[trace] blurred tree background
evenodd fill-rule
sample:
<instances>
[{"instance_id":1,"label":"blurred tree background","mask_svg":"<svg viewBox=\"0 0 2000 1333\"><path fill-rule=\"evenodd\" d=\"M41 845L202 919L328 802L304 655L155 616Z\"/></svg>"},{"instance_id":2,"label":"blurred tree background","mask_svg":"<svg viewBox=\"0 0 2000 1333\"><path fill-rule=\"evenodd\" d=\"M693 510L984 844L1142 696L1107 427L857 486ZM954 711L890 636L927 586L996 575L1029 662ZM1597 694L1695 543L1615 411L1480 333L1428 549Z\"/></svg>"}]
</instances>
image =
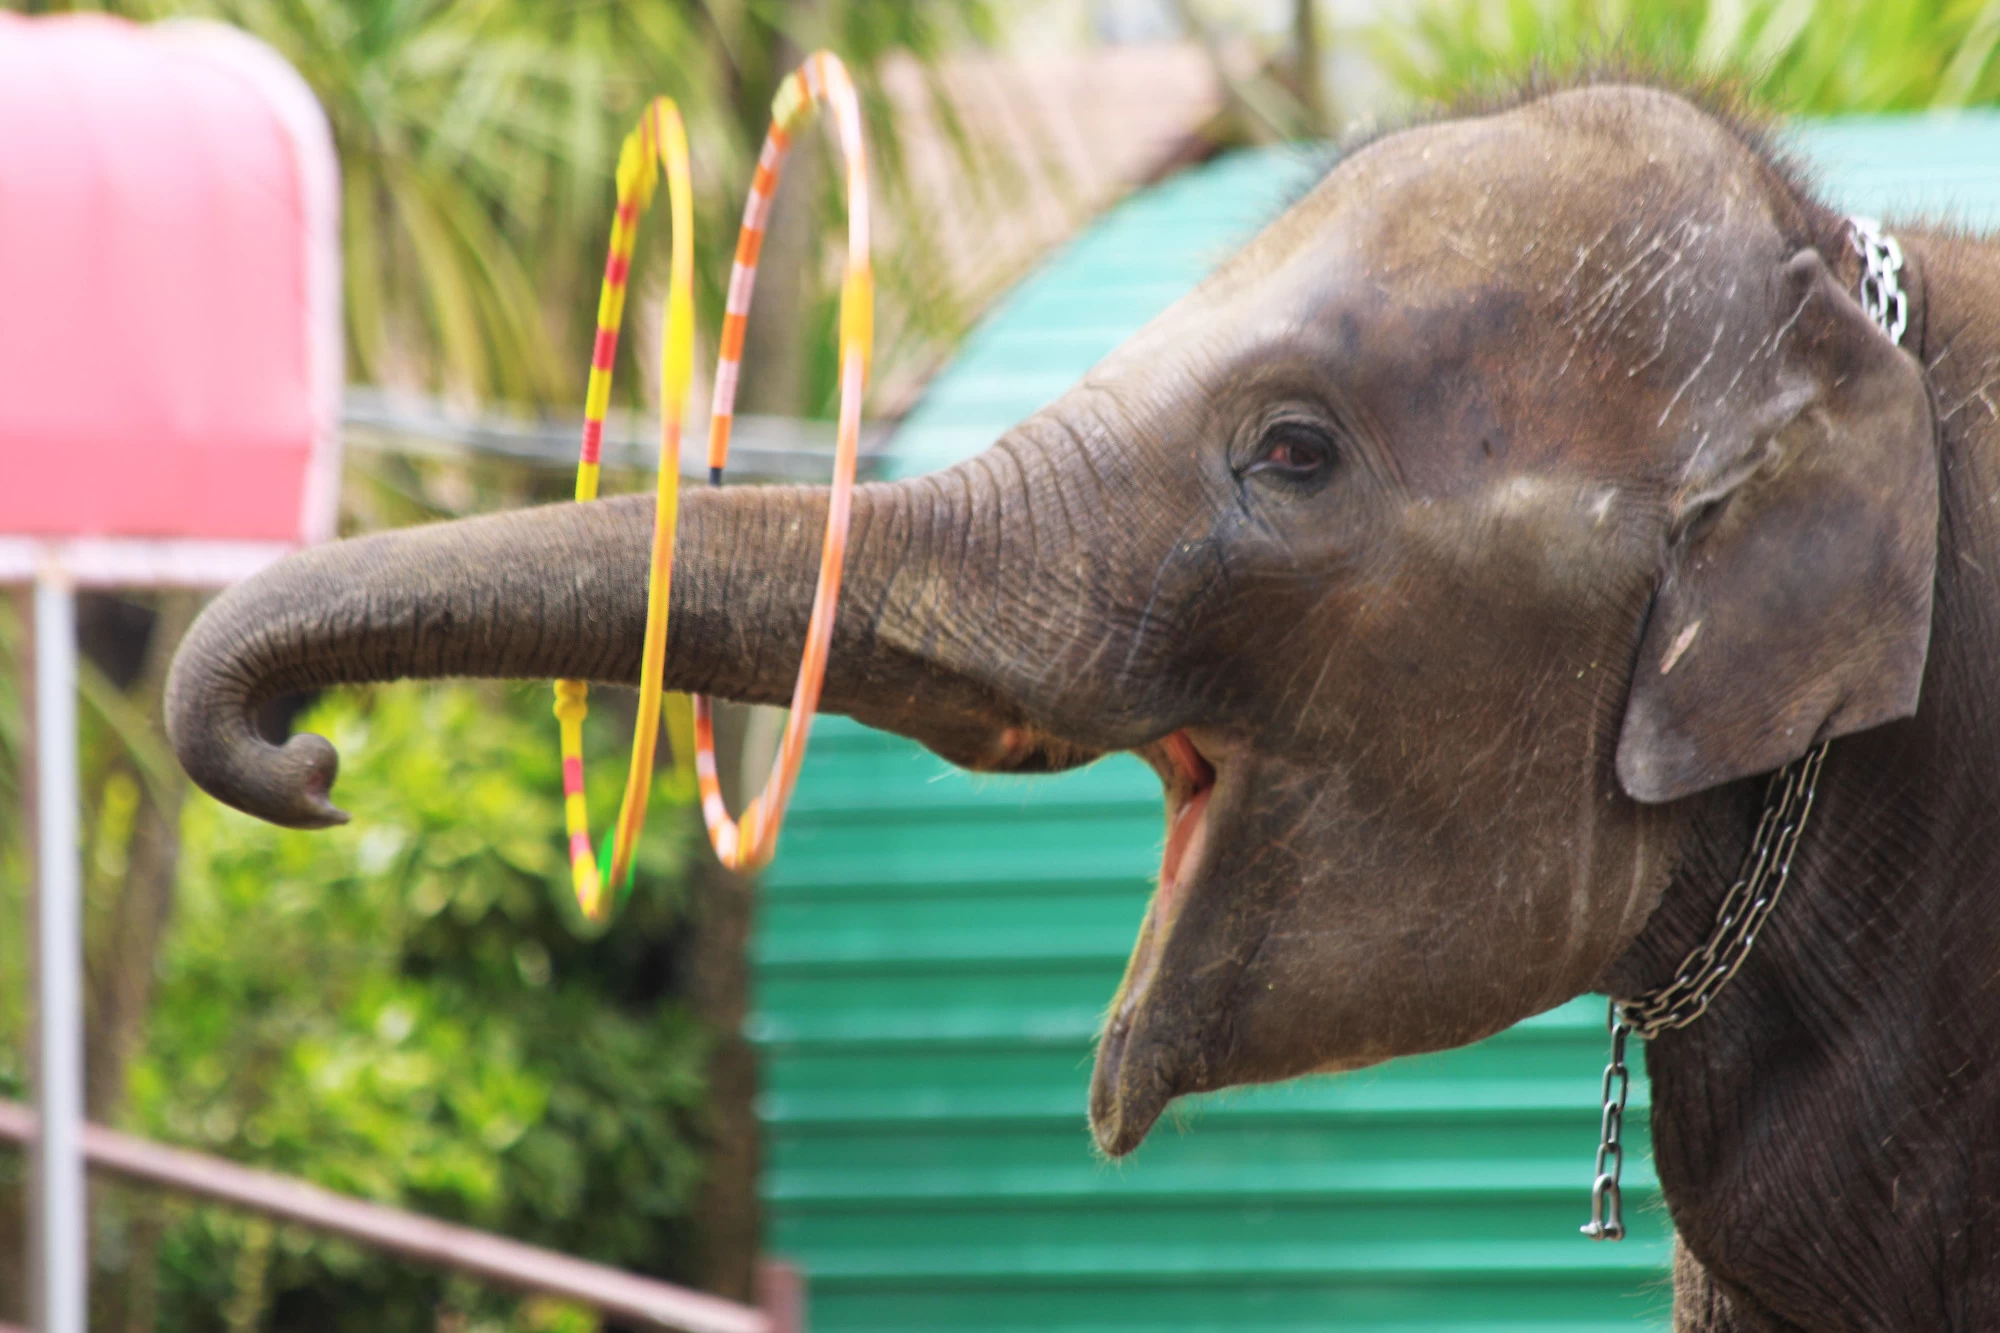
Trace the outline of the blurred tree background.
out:
<instances>
[{"instance_id":1,"label":"blurred tree background","mask_svg":"<svg viewBox=\"0 0 2000 1333\"><path fill-rule=\"evenodd\" d=\"M205 16L236 24L267 41L299 69L325 106L343 168L345 266L351 374L370 383L441 390L460 399L539 407L580 402L610 211L610 178L619 144L647 99L665 93L681 105L699 178L697 231L704 237L700 328L718 328L731 251L742 189L766 129L774 88L804 52L823 45L842 52L864 94L875 180L898 245L898 263L879 265L883 322L892 339L877 358L934 354L961 330L966 313L942 301L938 249L906 196L900 128L876 75L894 54L928 62L996 30L991 0L676 0L646 5L564 0L120 0L112 6L139 17ZM831 330L837 293L833 268L778 251L772 274L810 271L820 279L793 291L760 291L759 310L794 343L799 329ZM831 412L836 380L831 358L805 358L788 385L760 372L765 411L811 416ZM642 227L642 245L664 245L663 216ZM818 213L839 215L839 193L819 190ZM819 233L802 226L791 237L794 252L810 249ZM813 160L829 151L815 134L796 156ZM643 338L625 339L628 368L646 364L632 352ZM951 104L939 97L932 106L949 120ZM643 376L622 375L628 395Z\"/></svg>"},{"instance_id":2,"label":"blurred tree background","mask_svg":"<svg viewBox=\"0 0 2000 1333\"><path fill-rule=\"evenodd\" d=\"M641 850L639 886L613 930L591 929L574 914L560 838L560 771L541 716L546 686L463 686L342 692L301 720L344 746L353 759L341 787L357 823L324 838L286 833L204 801L191 803L182 829L187 863L149 1041L132 1068L129 1122L138 1132L307 1176L334 1189L393 1202L635 1269L657 1271L689 1248L683 1226L698 1178L704 1036L674 995L683 822L662 811ZM453 1305L466 1316L496 1315L512 1304L470 1289L455 1296L434 1272L382 1263L348 1248L219 1212L189 1218L164 1239L171 1287L150 1297L158 1205L123 1211L99 1231L108 1266L126 1256L128 1271L113 1281L130 1324L188 1329L211 1326L217 1310L244 1327L432 1329ZM599 810L615 803L621 774L605 763L591 776ZM619 743L608 724L593 738L604 755Z\"/></svg>"},{"instance_id":3,"label":"blurred tree background","mask_svg":"<svg viewBox=\"0 0 2000 1333\"><path fill-rule=\"evenodd\" d=\"M634 894L609 932L582 922L571 904L548 688L461 684L348 692L266 720L325 732L349 749L339 788L356 824L325 836L258 825L189 792L158 727L159 692L172 650L198 605L190 596L87 597L81 602L89 1113L94 1120L744 1299L756 1213L738 1218L728 1254L699 1232L704 1168L722 1134L709 1100L723 1034L702 1013L692 807L656 796ZM898 261L878 264L882 366L939 359L965 325L911 191L880 69L898 56L928 67L996 30L989 0L677 0L641 5L561 0L117 0L101 7L139 19L209 17L249 29L296 65L326 109L342 165L349 376L365 382L534 414L580 403L604 253L616 148L646 99L664 92L682 104L696 160L702 328L717 328L736 217L778 79L814 46L839 49L862 87L881 228ZM582 1329L596 1326L585 1312L512 1297L293 1229L137 1192L96 1188L92 1327L122 1329ZM795 150L782 231L772 233L756 331L812 354L769 358L744 406L804 417L831 411L839 242L820 239L845 208L820 135ZM350 532L563 497L568 478L520 466L359 452L348 463L341 525ZM27 760L24 602L0 603L0 913L20 921L28 860L19 776ZM25 962L22 932L0 929L0 1095L23 1096ZM630 703L600 690L590 723L592 809L600 823L616 808ZM19 1156L0 1157L0 1318L20 1317ZM618 380L623 402L645 405L655 263L645 257ZM664 213L642 228L642 244L664 261Z\"/></svg>"},{"instance_id":4,"label":"blurred tree background","mask_svg":"<svg viewBox=\"0 0 2000 1333\"><path fill-rule=\"evenodd\" d=\"M623 1266L744 1296L756 1213L716 1224L703 1182L732 1147L712 1107L720 1087L741 1106L747 1060L710 973L748 929L743 884L713 877L688 808L656 803L633 899L609 933L580 921L570 903L547 688L468 684L362 690L314 701L298 724L333 736L346 758L339 793L356 822L327 834L279 832L190 794L158 730L158 689L194 600L172 596L85 599L83 693L89 1108L94 1119ZM295 63L325 105L343 164L348 367L355 380L536 414L580 400L620 138L647 97L665 91L687 114L697 172L702 328L716 329L741 197L777 78L815 45L840 50L863 89L882 222L879 379L920 377L950 350L971 316L919 207L882 69L913 60L970 177L1007 187L938 90L946 55L996 39L1017 6L989 0L118 0L107 7L142 18L200 15L245 26ZM1250 4L1164 0L1159 7L1215 60L1227 111L1211 143L1331 132L1360 105L1322 71L1361 52L1398 97L1420 101L1621 50L1665 68L1732 76L1765 105L1806 113L1896 110L2000 101L2000 0L1410 0L1358 21L1344 5L1297 0L1252 34L1260 54L1248 73L1223 57ZM107 1188L98 1193L94 1327L123 1330L584 1330L583 1312L509 1297L245 1216ZM819 238L844 207L823 146L799 150L764 263L745 409L813 417L831 410L838 247ZM353 532L559 497L568 480L521 467L356 452L349 457L342 523ZM18 776L25 761L22 605L0 602L0 913L20 921L27 859ZM23 935L0 928L0 1094L23 1093ZM591 718L592 804L601 821L617 800L627 716L607 691ZM621 354L620 397L644 403L655 263L642 259L638 306ZM0 1319L20 1314L18 1203L0 1207ZM0 1186L18 1186L19 1157L0 1153ZM652 220L641 244L664 245L663 219Z\"/></svg>"},{"instance_id":5,"label":"blurred tree background","mask_svg":"<svg viewBox=\"0 0 2000 1333\"><path fill-rule=\"evenodd\" d=\"M689 1225L702 1173L709 1034L683 998L688 921L684 871L695 828L669 800L653 807L633 894L610 931L581 920L570 893L546 687L471 683L342 692L315 705L298 722L350 747L340 789L357 823L324 836L277 830L196 796L180 812L165 888L136 872L146 843L139 808L180 808L180 787L153 794L172 760L146 728L120 733L157 700L157 682L135 681L128 695L92 660L82 708L91 1116L147 1136L294 1173L333 1188L688 1282L702 1277ZM101 1189L96 1210L94 1328L377 1329L594 1327L581 1312L511 1298L293 1229L145 1194ZM0 1086L22 1096L22 933L0 931ZM12 669L0 697L1 773L13 788L23 740ZM592 754L618 755L630 714L601 704L590 722ZM23 912L21 839L8 836L1 911ZM623 765L602 761L589 771L593 809L615 809ZM116 1060L119 985L139 989L126 1060ZM0 614L0 651L20 652L20 617ZM149 941L132 936L138 916L158 918Z\"/></svg>"},{"instance_id":6,"label":"blurred tree background","mask_svg":"<svg viewBox=\"0 0 2000 1333\"><path fill-rule=\"evenodd\" d=\"M1396 87L1420 99L1443 99L1476 88L1506 84L1537 68L1561 70L1608 55L1635 59L1647 67L1729 79L1759 105L1788 114L1828 115L1951 108L2000 103L2000 0L1418 0L1391 13L1368 34L1370 49Z\"/></svg>"}]
</instances>

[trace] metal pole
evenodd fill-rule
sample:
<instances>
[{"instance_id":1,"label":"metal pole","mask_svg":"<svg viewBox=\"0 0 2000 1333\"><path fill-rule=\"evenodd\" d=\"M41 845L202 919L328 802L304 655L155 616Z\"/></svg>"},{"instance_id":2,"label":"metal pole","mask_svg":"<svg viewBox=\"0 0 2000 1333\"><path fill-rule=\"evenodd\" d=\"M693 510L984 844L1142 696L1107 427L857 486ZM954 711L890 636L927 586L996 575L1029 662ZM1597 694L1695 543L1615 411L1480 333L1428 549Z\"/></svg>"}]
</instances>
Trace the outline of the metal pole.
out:
<instances>
[{"instance_id":1,"label":"metal pole","mask_svg":"<svg viewBox=\"0 0 2000 1333\"><path fill-rule=\"evenodd\" d=\"M40 1112L30 1232L34 1249L34 1327L41 1333L85 1333L87 1292L85 1183L81 1133L83 1110L80 871L78 829L75 609L72 583L61 570L45 564L35 584L35 728L38 887L32 898L30 929L36 956L36 1096Z\"/></svg>"}]
</instances>

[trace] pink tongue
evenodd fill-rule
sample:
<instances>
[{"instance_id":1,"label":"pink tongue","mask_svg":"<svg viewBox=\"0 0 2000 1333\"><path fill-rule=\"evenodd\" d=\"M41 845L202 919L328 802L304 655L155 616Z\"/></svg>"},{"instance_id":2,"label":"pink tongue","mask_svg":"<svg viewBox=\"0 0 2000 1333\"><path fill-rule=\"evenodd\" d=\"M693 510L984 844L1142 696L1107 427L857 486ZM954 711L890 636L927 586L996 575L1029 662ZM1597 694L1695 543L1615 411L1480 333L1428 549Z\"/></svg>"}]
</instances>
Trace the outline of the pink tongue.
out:
<instances>
[{"instance_id":1,"label":"pink tongue","mask_svg":"<svg viewBox=\"0 0 2000 1333\"><path fill-rule=\"evenodd\" d=\"M1160 894L1162 917L1170 909L1177 894L1183 867L1199 857L1206 830L1203 816L1213 787L1204 787L1185 802L1175 816L1167 841L1162 864Z\"/></svg>"}]
</instances>

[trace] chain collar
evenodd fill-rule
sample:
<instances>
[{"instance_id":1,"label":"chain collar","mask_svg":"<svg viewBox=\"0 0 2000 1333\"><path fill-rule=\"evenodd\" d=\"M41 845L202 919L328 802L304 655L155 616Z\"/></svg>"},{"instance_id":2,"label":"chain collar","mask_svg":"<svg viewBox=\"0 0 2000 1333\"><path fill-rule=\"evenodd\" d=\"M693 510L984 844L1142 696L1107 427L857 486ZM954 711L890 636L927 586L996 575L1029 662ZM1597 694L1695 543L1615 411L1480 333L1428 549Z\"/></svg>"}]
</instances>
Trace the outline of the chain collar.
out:
<instances>
[{"instance_id":1,"label":"chain collar","mask_svg":"<svg viewBox=\"0 0 2000 1333\"><path fill-rule=\"evenodd\" d=\"M1827 744L1824 740L1771 776L1759 822L1738 876L1726 894L1709 936L1683 959L1670 983L1633 999L1609 1002L1610 1059L1603 1074L1600 1143L1596 1157L1591 1218L1580 1230L1592 1240L1621 1240L1625 1234L1622 1213L1623 1122L1630 1078L1624 1055L1630 1036L1650 1038L1696 1021L1741 967L1785 888L1798 842L1810 813ZM1850 217L1849 241L1863 265L1857 296L1865 314L1895 343L1900 344L1909 322L1909 302L1900 280L1904 264L1901 248L1872 218Z\"/></svg>"}]
</instances>

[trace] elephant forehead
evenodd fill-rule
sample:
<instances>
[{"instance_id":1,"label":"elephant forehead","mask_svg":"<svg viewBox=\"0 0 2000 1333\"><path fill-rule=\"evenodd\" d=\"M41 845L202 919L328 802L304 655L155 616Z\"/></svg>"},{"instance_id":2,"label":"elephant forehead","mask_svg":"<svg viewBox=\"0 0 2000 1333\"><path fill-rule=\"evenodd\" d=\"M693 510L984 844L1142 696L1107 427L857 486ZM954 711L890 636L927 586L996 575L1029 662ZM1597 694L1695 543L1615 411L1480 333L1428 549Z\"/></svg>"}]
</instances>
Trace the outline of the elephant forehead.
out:
<instances>
[{"instance_id":1,"label":"elephant forehead","mask_svg":"<svg viewBox=\"0 0 2000 1333\"><path fill-rule=\"evenodd\" d=\"M1436 123L1390 135L1356 152L1208 284L1204 294L1217 311L1259 305L1271 291L1290 292L1296 304L1325 306L1360 278L1392 307L1461 309L1502 296L1533 310L1542 324L1571 330L1610 365L1656 364L1690 341L1691 325L1778 256L1745 239L1777 237L1770 220L1776 203L1763 161L1716 123L1676 98L1645 89L1593 87L1490 116ZM1644 339L1666 334L1663 350Z\"/></svg>"},{"instance_id":2,"label":"elephant forehead","mask_svg":"<svg viewBox=\"0 0 2000 1333\"><path fill-rule=\"evenodd\" d=\"M1102 365L1091 381L1113 392L1130 416L1177 440L1195 421L1221 431L1254 417L1274 394L1331 399L1384 456L1385 468L1420 494L1464 496L1512 474L1558 468L1653 490L1679 477L1685 460L1771 389L1773 336L1792 312L1780 287L1788 234L1773 218L1784 207L1763 160L1729 131L1677 98L1644 88L1587 88L1496 114L1406 129L1358 150L1207 282Z\"/></svg>"},{"instance_id":3,"label":"elephant forehead","mask_svg":"<svg viewBox=\"0 0 2000 1333\"><path fill-rule=\"evenodd\" d=\"M1546 454L1625 469L1649 456L1663 463L1737 398L1760 392L1766 367L1753 354L1779 323L1784 236L1773 222L1761 166L1746 148L1673 99L1658 98L1673 114L1605 123L1602 116L1551 117L1538 105L1482 120L1443 123L1393 136L1353 157L1251 248L1230 280L1207 291L1208 320L1244 331L1243 352L1253 362L1267 361L1289 340L1310 345L1334 375L1366 393L1382 424L1429 441L1511 448L1517 465Z\"/></svg>"},{"instance_id":4,"label":"elephant forehead","mask_svg":"<svg viewBox=\"0 0 2000 1333\"><path fill-rule=\"evenodd\" d=\"M1604 87L1574 90L1493 115L1420 126L1376 141L1344 160L1300 207L1300 232L1365 255L1385 281L1405 274L1416 282L1494 283L1559 291L1594 265L1618 267L1641 255L1698 255L1735 221L1768 216L1773 201L1761 159L1711 118L1677 98L1651 89Z\"/></svg>"}]
</instances>

